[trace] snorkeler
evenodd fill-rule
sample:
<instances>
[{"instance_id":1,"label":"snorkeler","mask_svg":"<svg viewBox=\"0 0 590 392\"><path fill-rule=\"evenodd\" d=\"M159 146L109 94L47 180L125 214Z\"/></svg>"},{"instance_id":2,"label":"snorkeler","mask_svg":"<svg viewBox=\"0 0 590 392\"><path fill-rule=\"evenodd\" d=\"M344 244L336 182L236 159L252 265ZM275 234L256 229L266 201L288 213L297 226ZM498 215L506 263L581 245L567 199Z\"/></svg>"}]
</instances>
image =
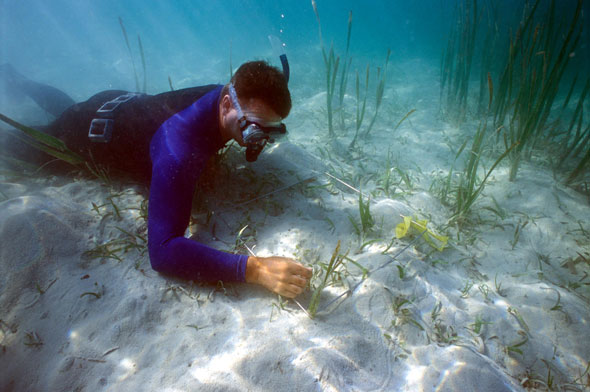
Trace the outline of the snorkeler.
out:
<instances>
[{"instance_id":1,"label":"snorkeler","mask_svg":"<svg viewBox=\"0 0 590 392\"><path fill-rule=\"evenodd\" d=\"M293 298L303 291L312 273L310 269L290 258L276 257L265 258L225 253L183 237L190 220L193 195L197 180L210 157L232 140L245 147L247 161L254 161L273 135L285 133L286 129L282 121L291 111L291 99L287 84L288 75L262 61L244 63L236 72L228 85L210 85L168 92L152 96L121 91L104 91L83 102L68 107L43 131L60 139L73 151L85 157L88 161L127 173L138 179L150 182L148 214L148 245L150 261L153 269L164 274L188 280L215 282L246 282L258 284L285 297ZM34 159L37 163L50 161L51 157L40 158L40 151L34 151L34 158L29 151L28 160Z\"/></svg>"}]
</instances>

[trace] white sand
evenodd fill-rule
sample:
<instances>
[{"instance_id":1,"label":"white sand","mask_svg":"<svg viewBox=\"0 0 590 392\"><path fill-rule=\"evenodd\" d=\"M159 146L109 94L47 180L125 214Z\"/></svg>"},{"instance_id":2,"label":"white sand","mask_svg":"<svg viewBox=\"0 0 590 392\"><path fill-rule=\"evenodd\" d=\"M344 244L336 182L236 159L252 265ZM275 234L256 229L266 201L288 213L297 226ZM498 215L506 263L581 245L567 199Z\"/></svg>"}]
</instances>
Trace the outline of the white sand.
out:
<instances>
[{"instance_id":1,"label":"white sand","mask_svg":"<svg viewBox=\"0 0 590 392\"><path fill-rule=\"evenodd\" d=\"M146 196L144 190L119 184L109 187L97 181L67 178L21 179L16 182L3 176L0 191L0 391L382 391L518 391L532 377L548 382L548 368L555 384L579 383L590 356L589 268L590 210L587 198L554 180L551 169L524 163L515 182L509 182L506 164L498 167L474 210L482 220L458 234L454 229L445 233L452 237L450 249L428 255L431 250L421 239L387 267L369 276L350 297L310 319L291 301L283 303L264 289L243 284L205 285L167 279L152 271L142 247L116 253L122 259L91 257L84 252L117 238L129 245L135 242L124 231L145 236L146 225L139 208ZM417 61L396 70L397 83L389 90L371 143L363 142L363 155L344 156L351 132L331 145L317 129L324 129L324 95L299 95L295 88L295 107L290 118L290 141L276 145L255 164L246 165L241 155L229 158L234 170L208 194L208 208L215 212L208 222L204 209L195 212L194 238L222 250L234 249L238 231L248 224L241 238L260 256L275 254L294 257L306 263L328 262L338 240L350 257L369 271L389 261L410 239L397 240L385 256L382 252L391 241L401 213L428 219L434 229L444 224L452 213L427 191L436 173L446 173L454 157L446 141L460 146L462 134L439 119L437 73ZM382 194L370 203L378 226L366 239L380 239L362 249L348 216L358 220L358 194L323 175L326 171L370 192L384 173L389 148L394 164L412 176L412 190L403 182L389 199ZM317 174L316 182L297 186L241 207L233 205ZM344 283L353 286L361 277L361 271L348 261ZM322 307L346 289L341 286L324 290ZM413 107L418 110L393 135L391 129ZM482 207L493 206L492 196L506 213L503 219ZM473 330L477 316L484 322L478 335ZM312 296L307 292L298 299L305 307ZM330 157L321 158L320 146L330 152ZM516 227L522 227L518 241L514 243ZM398 266L405 269L401 279Z\"/></svg>"}]
</instances>

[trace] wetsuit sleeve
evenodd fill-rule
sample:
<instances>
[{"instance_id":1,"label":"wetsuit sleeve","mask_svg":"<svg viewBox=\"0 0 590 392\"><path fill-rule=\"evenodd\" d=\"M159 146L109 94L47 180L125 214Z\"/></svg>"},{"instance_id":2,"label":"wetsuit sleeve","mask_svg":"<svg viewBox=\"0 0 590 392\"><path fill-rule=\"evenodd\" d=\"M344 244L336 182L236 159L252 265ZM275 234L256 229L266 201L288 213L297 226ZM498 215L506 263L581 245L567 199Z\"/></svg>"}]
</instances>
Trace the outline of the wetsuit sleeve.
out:
<instances>
[{"instance_id":1,"label":"wetsuit sleeve","mask_svg":"<svg viewBox=\"0 0 590 392\"><path fill-rule=\"evenodd\" d=\"M204 165L190 170L183 169L172 155L164 154L153 161L148 212L148 245L151 265L153 269L164 274L189 280L215 282L219 280L227 282L245 282L245 273L248 256L231 254L219 251L184 237L184 233L189 223L192 205L192 198L196 181Z\"/></svg>"}]
</instances>

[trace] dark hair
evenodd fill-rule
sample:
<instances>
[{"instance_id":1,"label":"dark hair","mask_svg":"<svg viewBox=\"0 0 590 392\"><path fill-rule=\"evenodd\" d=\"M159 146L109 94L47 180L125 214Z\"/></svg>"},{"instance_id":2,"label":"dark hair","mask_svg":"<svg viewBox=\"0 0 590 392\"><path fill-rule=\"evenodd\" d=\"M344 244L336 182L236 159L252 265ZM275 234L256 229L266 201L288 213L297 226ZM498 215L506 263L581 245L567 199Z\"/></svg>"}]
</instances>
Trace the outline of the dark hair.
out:
<instances>
[{"instance_id":1,"label":"dark hair","mask_svg":"<svg viewBox=\"0 0 590 392\"><path fill-rule=\"evenodd\" d=\"M292 105L291 98L286 79L282 72L277 68L264 61L253 61L244 63L240 66L231 79L231 82L234 86L238 97L242 100L246 100L254 98L260 100L271 108L275 113L284 118L289 114Z\"/></svg>"}]
</instances>

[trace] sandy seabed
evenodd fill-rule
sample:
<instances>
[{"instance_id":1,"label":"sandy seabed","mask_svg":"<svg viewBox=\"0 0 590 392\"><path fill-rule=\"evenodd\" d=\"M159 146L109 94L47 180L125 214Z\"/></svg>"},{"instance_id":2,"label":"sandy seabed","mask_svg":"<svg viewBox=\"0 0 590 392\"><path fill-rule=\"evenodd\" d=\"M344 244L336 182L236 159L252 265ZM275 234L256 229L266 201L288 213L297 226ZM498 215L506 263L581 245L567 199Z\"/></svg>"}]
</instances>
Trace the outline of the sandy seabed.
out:
<instances>
[{"instance_id":1,"label":"sandy seabed","mask_svg":"<svg viewBox=\"0 0 590 392\"><path fill-rule=\"evenodd\" d=\"M467 129L472 133L477 124L454 128L440 120L436 71L416 60L397 69L398 79L387 92L382 112L368 140L361 140L360 149L348 151L352 130L330 141L325 134L324 94L295 88L289 140L274 144L255 164L246 164L241 153L231 151L225 163L218 165L222 181L204 182L205 192L196 198L193 222L187 235L221 250L246 252L246 246L259 256L278 255L292 257L309 264L327 263L339 239L348 258L340 272L340 283L324 289L319 313L311 320L295 302L282 299L261 288L243 284L208 285L165 278L151 270L146 250L145 188L75 177L0 178L0 390L5 391L485 391L518 391L534 386L543 391L544 383L567 390L589 389L590 317L589 305L590 211L588 197L562 185L546 165L523 162L516 181L509 183L507 163L498 166L473 210L471 225L443 229L452 212L429 191L433 181L446 175ZM421 238L392 261L412 237L391 241L402 215L428 220L430 228L450 237L449 246L442 252L434 251ZM328 173L372 196L370 207L376 226L360 240L352 222L359 222L358 193L324 173ZM417 111L394 132L395 125L411 108ZM243 203L291 184L298 184L247 204ZM389 170L393 185L384 191L382 180ZM310 291L297 298L303 308L310 302ZM355 292L327 306L350 286ZM370 271L392 262L364 279L361 267ZM351 114L355 111L353 97L345 98Z\"/></svg>"}]
</instances>

